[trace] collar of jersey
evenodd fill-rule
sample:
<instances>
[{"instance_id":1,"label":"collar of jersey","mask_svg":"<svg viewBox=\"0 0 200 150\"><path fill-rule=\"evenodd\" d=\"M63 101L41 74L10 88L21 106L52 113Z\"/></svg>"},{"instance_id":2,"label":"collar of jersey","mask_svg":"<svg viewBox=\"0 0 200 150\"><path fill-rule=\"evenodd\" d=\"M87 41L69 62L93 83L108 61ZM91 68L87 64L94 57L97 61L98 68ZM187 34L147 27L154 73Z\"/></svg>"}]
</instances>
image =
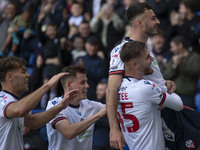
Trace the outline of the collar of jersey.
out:
<instances>
[{"instance_id":1,"label":"collar of jersey","mask_svg":"<svg viewBox=\"0 0 200 150\"><path fill-rule=\"evenodd\" d=\"M80 107L80 103L79 105L75 105L69 104L69 107L75 108L79 108Z\"/></svg>"},{"instance_id":2,"label":"collar of jersey","mask_svg":"<svg viewBox=\"0 0 200 150\"><path fill-rule=\"evenodd\" d=\"M134 41L128 37L125 37L125 41L129 41L127 42L132 41Z\"/></svg>"},{"instance_id":3,"label":"collar of jersey","mask_svg":"<svg viewBox=\"0 0 200 150\"><path fill-rule=\"evenodd\" d=\"M80 103L79 105L75 105L69 104L69 107L75 108L79 108L80 107ZM63 98L65 96L62 95L61 97Z\"/></svg>"},{"instance_id":4,"label":"collar of jersey","mask_svg":"<svg viewBox=\"0 0 200 150\"><path fill-rule=\"evenodd\" d=\"M1 90L4 92L9 94L15 98L15 99L20 100L18 99L20 98L15 95L5 90Z\"/></svg>"},{"instance_id":5,"label":"collar of jersey","mask_svg":"<svg viewBox=\"0 0 200 150\"><path fill-rule=\"evenodd\" d=\"M139 80L133 77L129 76L124 76L124 78L131 82L131 80L138 81L139 81Z\"/></svg>"}]
</instances>

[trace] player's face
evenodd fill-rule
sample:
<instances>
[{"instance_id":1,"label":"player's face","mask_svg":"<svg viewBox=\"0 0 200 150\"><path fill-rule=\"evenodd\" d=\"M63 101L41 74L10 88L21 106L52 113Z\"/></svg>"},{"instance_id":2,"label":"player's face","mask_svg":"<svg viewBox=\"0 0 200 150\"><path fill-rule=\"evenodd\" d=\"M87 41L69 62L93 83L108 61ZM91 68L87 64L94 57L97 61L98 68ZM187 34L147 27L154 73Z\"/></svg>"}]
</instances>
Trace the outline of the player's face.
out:
<instances>
[{"instance_id":1,"label":"player's face","mask_svg":"<svg viewBox=\"0 0 200 150\"><path fill-rule=\"evenodd\" d=\"M153 60L153 59L150 55L148 49L147 51L146 47L141 57L140 56L139 65L140 72L144 75L149 75L153 73L153 68L152 70L151 64Z\"/></svg>"},{"instance_id":2,"label":"player's face","mask_svg":"<svg viewBox=\"0 0 200 150\"><path fill-rule=\"evenodd\" d=\"M78 98L79 100L86 99L87 97L87 91L89 87L88 82L87 84L87 79L86 74L78 73L76 75L76 79L72 82L71 87L72 85L72 89L79 89L79 94Z\"/></svg>"},{"instance_id":3,"label":"player's face","mask_svg":"<svg viewBox=\"0 0 200 150\"><path fill-rule=\"evenodd\" d=\"M19 96L25 92L28 91L28 86L29 74L27 72L25 67L22 67L22 68L14 70L11 72L12 76L11 83L12 81L12 86L15 93L16 94L18 95L16 96Z\"/></svg>"},{"instance_id":4,"label":"player's face","mask_svg":"<svg viewBox=\"0 0 200 150\"><path fill-rule=\"evenodd\" d=\"M148 36L152 36L157 34L158 33L157 29L159 24L160 24L160 22L157 18L153 11L154 10L145 10L144 15L144 33Z\"/></svg>"}]
</instances>

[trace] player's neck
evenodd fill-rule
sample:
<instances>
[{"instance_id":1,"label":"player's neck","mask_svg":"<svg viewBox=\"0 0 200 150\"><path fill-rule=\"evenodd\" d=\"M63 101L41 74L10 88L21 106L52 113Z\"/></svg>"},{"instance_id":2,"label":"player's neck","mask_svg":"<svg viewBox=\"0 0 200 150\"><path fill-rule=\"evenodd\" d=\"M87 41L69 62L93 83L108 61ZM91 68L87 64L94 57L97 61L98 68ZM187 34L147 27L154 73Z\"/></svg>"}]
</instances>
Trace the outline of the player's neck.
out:
<instances>
[{"instance_id":1,"label":"player's neck","mask_svg":"<svg viewBox=\"0 0 200 150\"><path fill-rule=\"evenodd\" d=\"M143 43L146 43L149 37L146 35L138 31L133 32L135 31L133 31L130 36L130 39L134 41L139 41Z\"/></svg>"},{"instance_id":2,"label":"player's neck","mask_svg":"<svg viewBox=\"0 0 200 150\"><path fill-rule=\"evenodd\" d=\"M142 79L142 76L139 75L135 73L136 74L130 73L125 73L125 76L133 77L134 78L140 80Z\"/></svg>"}]
</instances>

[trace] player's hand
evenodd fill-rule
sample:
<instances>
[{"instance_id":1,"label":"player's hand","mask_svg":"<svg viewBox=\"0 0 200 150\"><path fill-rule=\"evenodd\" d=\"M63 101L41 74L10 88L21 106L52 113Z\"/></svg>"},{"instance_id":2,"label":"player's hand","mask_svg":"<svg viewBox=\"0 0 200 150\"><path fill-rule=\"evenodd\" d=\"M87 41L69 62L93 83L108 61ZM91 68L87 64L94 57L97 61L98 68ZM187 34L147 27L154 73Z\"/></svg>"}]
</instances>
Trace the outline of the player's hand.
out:
<instances>
[{"instance_id":1,"label":"player's hand","mask_svg":"<svg viewBox=\"0 0 200 150\"><path fill-rule=\"evenodd\" d=\"M105 116L107 112L106 109L106 105L100 109L98 113L99 113L99 115L101 118Z\"/></svg>"},{"instance_id":2,"label":"player's hand","mask_svg":"<svg viewBox=\"0 0 200 150\"><path fill-rule=\"evenodd\" d=\"M73 99L78 96L79 92L79 89L75 89L70 91L66 93L65 93L61 103L64 110L67 106L68 106Z\"/></svg>"},{"instance_id":3,"label":"player's hand","mask_svg":"<svg viewBox=\"0 0 200 150\"><path fill-rule=\"evenodd\" d=\"M176 89L176 85L173 81L169 80L166 80L165 84L167 88L168 91L166 91L170 94L174 93Z\"/></svg>"},{"instance_id":4,"label":"player's hand","mask_svg":"<svg viewBox=\"0 0 200 150\"><path fill-rule=\"evenodd\" d=\"M50 88L57 84L60 78L64 76L70 74L68 73L60 73L58 74L53 76L46 84L48 87L49 88Z\"/></svg>"},{"instance_id":5,"label":"player's hand","mask_svg":"<svg viewBox=\"0 0 200 150\"><path fill-rule=\"evenodd\" d=\"M110 131L110 146L115 149L118 149L123 150L124 144L124 137L122 133L119 129L115 129L111 128Z\"/></svg>"}]
</instances>

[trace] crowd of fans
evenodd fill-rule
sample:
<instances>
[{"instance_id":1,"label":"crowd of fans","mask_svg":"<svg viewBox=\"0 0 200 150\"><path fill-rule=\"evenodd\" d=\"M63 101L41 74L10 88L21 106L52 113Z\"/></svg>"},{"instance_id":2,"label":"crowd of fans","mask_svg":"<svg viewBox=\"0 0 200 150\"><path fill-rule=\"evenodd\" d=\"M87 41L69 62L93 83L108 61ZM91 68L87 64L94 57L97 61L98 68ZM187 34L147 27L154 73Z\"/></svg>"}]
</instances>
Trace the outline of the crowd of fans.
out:
<instances>
[{"instance_id":1,"label":"crowd of fans","mask_svg":"<svg viewBox=\"0 0 200 150\"><path fill-rule=\"evenodd\" d=\"M165 79L174 81L177 86L176 92L181 96L183 103L195 109L196 108L194 98L197 93L197 85L200 74L200 11L200 1L196 0L2 0L0 3L0 57L15 56L24 58L28 63L28 71L30 75L30 93L46 82L54 75L60 72L64 66L80 64L86 66L88 81L90 87L88 91L88 99L97 100L96 91L97 84L103 79L108 78L108 73L110 52L114 46L118 44L127 36L129 36L129 26L125 18L125 11L133 2L146 2L150 4L159 20L160 20L159 33L149 39L147 45L154 53L157 58L161 70ZM48 91L42 98L40 105L36 107L40 109L45 109L48 100L53 98L62 93L60 86L59 84Z\"/></svg>"}]
</instances>

